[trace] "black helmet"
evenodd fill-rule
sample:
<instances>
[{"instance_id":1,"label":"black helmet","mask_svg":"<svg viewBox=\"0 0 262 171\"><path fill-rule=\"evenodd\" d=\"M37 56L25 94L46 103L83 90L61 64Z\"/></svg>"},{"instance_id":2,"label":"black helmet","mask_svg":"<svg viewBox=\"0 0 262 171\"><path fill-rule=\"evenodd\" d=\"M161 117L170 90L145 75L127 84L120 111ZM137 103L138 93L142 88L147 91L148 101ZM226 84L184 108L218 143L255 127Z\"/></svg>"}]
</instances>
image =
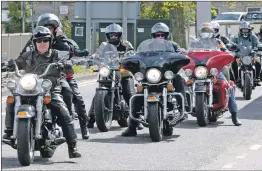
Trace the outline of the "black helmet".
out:
<instances>
[{"instance_id":1,"label":"black helmet","mask_svg":"<svg viewBox=\"0 0 262 171\"><path fill-rule=\"evenodd\" d=\"M119 45L120 42L122 38L122 34L123 30L121 26L117 24L113 23L114 24L111 24L105 28L105 32L107 41L112 44L115 45Z\"/></svg>"},{"instance_id":2,"label":"black helmet","mask_svg":"<svg viewBox=\"0 0 262 171\"><path fill-rule=\"evenodd\" d=\"M33 31L32 33L33 37L32 38L33 44L36 48L35 42L36 43L37 40L45 39L49 40L49 48L51 47L52 37L52 35L49 29L45 27L41 26L37 26Z\"/></svg>"},{"instance_id":3,"label":"black helmet","mask_svg":"<svg viewBox=\"0 0 262 171\"><path fill-rule=\"evenodd\" d=\"M48 26L52 26L55 30L58 27L62 28L62 25L59 19L55 14L49 13L45 13L38 17L37 26L43 26L47 27Z\"/></svg>"},{"instance_id":4,"label":"black helmet","mask_svg":"<svg viewBox=\"0 0 262 171\"><path fill-rule=\"evenodd\" d=\"M165 39L169 38L169 34L170 34L169 28L166 24L159 22L160 23L156 23L151 29L151 34L152 38L156 38L157 37L157 33L162 33L165 35L163 35Z\"/></svg>"},{"instance_id":5,"label":"black helmet","mask_svg":"<svg viewBox=\"0 0 262 171\"><path fill-rule=\"evenodd\" d=\"M250 23L245 21L241 23L239 27L240 34L245 38L246 38L251 35L251 31L253 30L253 27L251 27Z\"/></svg>"}]
</instances>

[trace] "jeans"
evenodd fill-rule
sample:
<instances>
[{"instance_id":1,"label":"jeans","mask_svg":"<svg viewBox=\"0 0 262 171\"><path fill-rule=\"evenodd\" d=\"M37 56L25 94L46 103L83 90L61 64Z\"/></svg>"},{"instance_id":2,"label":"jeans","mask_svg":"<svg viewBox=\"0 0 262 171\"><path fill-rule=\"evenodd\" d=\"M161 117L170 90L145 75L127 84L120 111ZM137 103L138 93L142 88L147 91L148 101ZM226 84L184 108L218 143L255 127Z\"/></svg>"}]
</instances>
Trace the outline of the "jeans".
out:
<instances>
[{"instance_id":1,"label":"jeans","mask_svg":"<svg viewBox=\"0 0 262 171\"><path fill-rule=\"evenodd\" d=\"M233 113L237 113L238 110L235 98L235 92L234 87L230 86L229 89L229 98L228 107L231 114ZM220 80L223 80L227 82L228 82L222 72L220 72L218 76L219 81Z\"/></svg>"}]
</instances>

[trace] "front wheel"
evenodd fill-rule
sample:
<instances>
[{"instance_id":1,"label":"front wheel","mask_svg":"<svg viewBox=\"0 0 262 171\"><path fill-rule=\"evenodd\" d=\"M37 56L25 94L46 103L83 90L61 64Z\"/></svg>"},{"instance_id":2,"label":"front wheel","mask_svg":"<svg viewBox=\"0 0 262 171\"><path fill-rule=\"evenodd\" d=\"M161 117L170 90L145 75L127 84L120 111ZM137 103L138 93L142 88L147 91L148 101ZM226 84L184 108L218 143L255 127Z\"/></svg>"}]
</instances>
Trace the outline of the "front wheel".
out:
<instances>
[{"instance_id":1,"label":"front wheel","mask_svg":"<svg viewBox=\"0 0 262 171\"><path fill-rule=\"evenodd\" d=\"M108 132L108 131L111 127L113 117L113 113L111 107L111 97L110 93L106 90L99 90L101 91L97 91L95 96L94 103L95 120L98 128L101 132Z\"/></svg>"},{"instance_id":2,"label":"front wheel","mask_svg":"<svg viewBox=\"0 0 262 171\"><path fill-rule=\"evenodd\" d=\"M149 130L151 139L155 142L159 142L162 138L163 134L163 127L161 113L161 109L158 104L159 103L148 103L148 116Z\"/></svg>"},{"instance_id":3,"label":"front wheel","mask_svg":"<svg viewBox=\"0 0 262 171\"><path fill-rule=\"evenodd\" d=\"M243 91L243 95L246 100L250 100L251 99L252 89L251 83L251 79L249 74L245 74L244 77L244 84Z\"/></svg>"},{"instance_id":4,"label":"front wheel","mask_svg":"<svg viewBox=\"0 0 262 171\"><path fill-rule=\"evenodd\" d=\"M198 125L201 126L205 126L209 123L208 116L209 115L208 110L208 104L207 97L205 93L196 93L196 101L195 99L196 103L195 108L197 120Z\"/></svg>"},{"instance_id":5,"label":"front wheel","mask_svg":"<svg viewBox=\"0 0 262 171\"><path fill-rule=\"evenodd\" d=\"M24 166L29 166L34 159L34 153L35 141L33 136L34 130L34 128L31 120L29 119L19 119L18 123L17 140L17 149L18 159L21 165Z\"/></svg>"}]
</instances>

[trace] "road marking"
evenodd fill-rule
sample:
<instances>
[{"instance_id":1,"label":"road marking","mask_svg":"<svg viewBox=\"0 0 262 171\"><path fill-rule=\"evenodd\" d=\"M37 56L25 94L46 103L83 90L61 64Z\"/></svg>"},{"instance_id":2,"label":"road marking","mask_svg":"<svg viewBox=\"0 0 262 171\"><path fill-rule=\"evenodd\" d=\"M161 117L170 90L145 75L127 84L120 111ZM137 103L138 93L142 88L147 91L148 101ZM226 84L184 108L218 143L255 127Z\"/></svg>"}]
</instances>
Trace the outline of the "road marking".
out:
<instances>
[{"instance_id":1,"label":"road marking","mask_svg":"<svg viewBox=\"0 0 262 171\"><path fill-rule=\"evenodd\" d=\"M262 147L262 145L254 145L249 148L251 150L257 150Z\"/></svg>"},{"instance_id":2,"label":"road marking","mask_svg":"<svg viewBox=\"0 0 262 171\"><path fill-rule=\"evenodd\" d=\"M238 159L243 159L248 155L244 153L244 154L237 156L235 157Z\"/></svg>"},{"instance_id":3,"label":"road marking","mask_svg":"<svg viewBox=\"0 0 262 171\"><path fill-rule=\"evenodd\" d=\"M223 166L223 169L228 169L232 168L235 163L230 163L228 164Z\"/></svg>"}]
</instances>

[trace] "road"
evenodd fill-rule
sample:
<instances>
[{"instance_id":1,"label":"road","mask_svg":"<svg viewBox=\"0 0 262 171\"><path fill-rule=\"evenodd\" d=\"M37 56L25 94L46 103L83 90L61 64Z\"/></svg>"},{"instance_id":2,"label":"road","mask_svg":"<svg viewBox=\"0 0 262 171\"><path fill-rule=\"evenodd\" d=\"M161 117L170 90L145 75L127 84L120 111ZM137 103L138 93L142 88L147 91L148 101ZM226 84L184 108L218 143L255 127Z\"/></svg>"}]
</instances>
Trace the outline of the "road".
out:
<instances>
[{"instance_id":1,"label":"road","mask_svg":"<svg viewBox=\"0 0 262 171\"><path fill-rule=\"evenodd\" d=\"M239 127L233 126L230 116L228 112L215 123L203 128L199 128L194 117L189 116L188 120L175 127L174 134L170 137L166 137L160 142L156 143L151 141L147 127L138 132L138 137L122 137L121 134L125 129L119 127L114 120L112 129L108 132L104 133L99 132L97 128L90 129L91 134L89 140L82 140L81 137L78 121L75 121L78 138L78 148L82 153L82 158L74 159L69 159L66 144L60 145L55 154L51 159L42 159L37 151L34 163L27 167L21 167L17 159L17 152L8 145L2 144L2 169L5 170L105 170L180 170L184 169L189 170L226 170L230 169L234 170L241 169L243 170L262 169L262 120L262 87L257 87L252 94L252 99L248 101L243 99L242 94L237 90L236 95L239 108L239 117L243 125ZM92 98L95 92L96 82L92 82L80 84L80 89L83 96L84 96L87 110L89 109ZM4 129L5 103L2 102L2 134ZM5 96L1 98L5 101Z\"/></svg>"}]
</instances>

